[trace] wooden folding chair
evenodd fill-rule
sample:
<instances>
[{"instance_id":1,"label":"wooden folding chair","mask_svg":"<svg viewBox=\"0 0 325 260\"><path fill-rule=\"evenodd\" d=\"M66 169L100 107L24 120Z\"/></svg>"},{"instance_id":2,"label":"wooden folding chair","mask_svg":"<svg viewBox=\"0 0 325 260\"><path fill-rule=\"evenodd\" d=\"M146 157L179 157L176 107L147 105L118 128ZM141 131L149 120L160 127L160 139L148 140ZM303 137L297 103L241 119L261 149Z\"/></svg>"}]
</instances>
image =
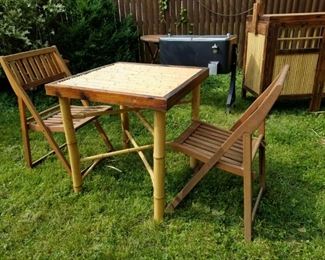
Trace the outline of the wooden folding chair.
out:
<instances>
[{"instance_id":1,"label":"wooden folding chair","mask_svg":"<svg viewBox=\"0 0 325 260\"><path fill-rule=\"evenodd\" d=\"M250 106L230 130L224 130L215 126L199 121L194 121L189 128L174 141L171 145L176 150L184 153L202 162L203 164L167 207L165 211L172 211L187 195L208 172L211 168L216 167L233 174L243 177L244 199L244 232L246 241L251 241L252 235L252 224L263 192L265 188L265 120L267 115L281 92L289 67L290 66L286 65L276 79L270 85ZM260 189L254 206L252 210L252 182L253 178L252 165L253 160L258 150L259 152L259 179ZM254 132L257 132L257 137Z\"/></svg>"},{"instance_id":2,"label":"wooden folding chair","mask_svg":"<svg viewBox=\"0 0 325 260\"><path fill-rule=\"evenodd\" d=\"M19 112L20 116L24 155L27 165L31 168L51 154L55 153L57 157L69 174L71 172L70 165L60 149L66 144L59 146L52 135L53 132L64 132L61 114L59 104L39 113L27 93L27 90L32 90L41 87L45 84L71 75L71 74L60 54L55 46L0 57L0 61L3 69L18 99ZM41 132L51 147L52 151L33 162L30 146L29 130ZM112 151L112 145L99 122L97 120L97 116L86 116L83 118L73 119L73 125L76 130L88 123L92 120L108 149ZM72 115L79 114L97 114L105 113L112 108L109 106L90 106L87 100L81 100L83 106L72 106ZM31 113L31 117L27 118L26 114L27 110Z\"/></svg>"}]
</instances>

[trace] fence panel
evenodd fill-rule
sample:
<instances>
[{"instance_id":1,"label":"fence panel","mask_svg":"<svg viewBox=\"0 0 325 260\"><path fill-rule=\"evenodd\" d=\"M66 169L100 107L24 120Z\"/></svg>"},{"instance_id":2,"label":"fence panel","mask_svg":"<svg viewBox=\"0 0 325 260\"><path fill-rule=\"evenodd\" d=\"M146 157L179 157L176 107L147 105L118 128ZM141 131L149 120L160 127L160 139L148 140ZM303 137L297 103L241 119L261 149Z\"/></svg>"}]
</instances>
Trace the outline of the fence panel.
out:
<instances>
[{"instance_id":1,"label":"fence panel","mask_svg":"<svg viewBox=\"0 0 325 260\"><path fill-rule=\"evenodd\" d=\"M232 33L238 35L238 44L239 50L238 61L240 65L242 64L243 48L245 37L246 16L252 13L252 8L255 0L115 0L119 10L119 14L121 18L130 15L134 18L140 35L147 34L193 34L200 35L207 34L207 35ZM265 13L285 13L308 12L325 12L325 0L264 0L265 4ZM148 61L149 57L144 45L140 43L140 59L143 61ZM160 6L160 2L168 2L168 8L164 11Z\"/></svg>"}]
</instances>

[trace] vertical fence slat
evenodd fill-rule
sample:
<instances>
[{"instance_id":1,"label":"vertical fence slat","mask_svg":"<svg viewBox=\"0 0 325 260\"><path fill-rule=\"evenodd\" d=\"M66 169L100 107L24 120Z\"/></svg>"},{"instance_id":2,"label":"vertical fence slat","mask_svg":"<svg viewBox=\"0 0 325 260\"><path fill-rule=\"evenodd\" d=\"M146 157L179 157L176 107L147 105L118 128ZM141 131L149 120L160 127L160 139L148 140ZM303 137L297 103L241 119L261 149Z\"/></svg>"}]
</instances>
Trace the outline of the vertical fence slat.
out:
<instances>
[{"instance_id":1,"label":"vertical fence slat","mask_svg":"<svg viewBox=\"0 0 325 260\"><path fill-rule=\"evenodd\" d=\"M239 17L238 15L234 17L234 24L233 31L232 33L239 36L240 22L240 15ZM234 10L237 15L238 14L241 12L241 5L239 1L237 0L233 1L235 2L234 5L235 3Z\"/></svg>"},{"instance_id":2,"label":"vertical fence slat","mask_svg":"<svg viewBox=\"0 0 325 260\"><path fill-rule=\"evenodd\" d=\"M205 11L202 5L199 5L199 10L198 8L199 14L199 33L200 35L204 34L204 26L205 18L205 14L204 10Z\"/></svg>"},{"instance_id":3,"label":"vertical fence slat","mask_svg":"<svg viewBox=\"0 0 325 260\"><path fill-rule=\"evenodd\" d=\"M171 14L170 21L170 30L171 34L176 34L175 25L176 20L175 18L176 14L175 7L175 0L170 0L170 8L169 6L170 12L170 16Z\"/></svg>"},{"instance_id":4,"label":"vertical fence slat","mask_svg":"<svg viewBox=\"0 0 325 260\"><path fill-rule=\"evenodd\" d=\"M147 34L153 34L154 19L153 15L153 11L152 0L146 0L145 4L147 9L145 12L146 12L146 18L147 18L145 22L147 23Z\"/></svg>"},{"instance_id":5,"label":"vertical fence slat","mask_svg":"<svg viewBox=\"0 0 325 260\"><path fill-rule=\"evenodd\" d=\"M210 30L211 34L215 35L216 33L216 26L217 22L216 19L216 15L213 13L211 13L211 21ZM212 1L211 8L212 11L215 12L216 12L216 7L217 1Z\"/></svg>"},{"instance_id":6,"label":"vertical fence slat","mask_svg":"<svg viewBox=\"0 0 325 260\"><path fill-rule=\"evenodd\" d=\"M225 30L226 22L225 16L221 16L221 22L222 24L220 34L225 34ZM218 9L218 11L219 13L224 14L225 12L224 6L225 2L225 0L220 0L220 9Z\"/></svg>"},{"instance_id":7,"label":"vertical fence slat","mask_svg":"<svg viewBox=\"0 0 325 260\"><path fill-rule=\"evenodd\" d=\"M233 29L234 21L234 16L230 15L236 13L235 12L234 7L234 0L228 0L228 12L227 14L229 15L228 18L228 26L227 33L234 33Z\"/></svg>"},{"instance_id":8,"label":"vertical fence slat","mask_svg":"<svg viewBox=\"0 0 325 260\"><path fill-rule=\"evenodd\" d=\"M130 13L130 1L126 0L125 2L124 0L124 11L125 9L124 13L125 11L125 16L129 15Z\"/></svg>"},{"instance_id":9,"label":"vertical fence slat","mask_svg":"<svg viewBox=\"0 0 325 260\"><path fill-rule=\"evenodd\" d=\"M217 18L217 23L218 21L217 28L216 34L222 34L222 27L223 19L221 15L218 15ZM221 13L222 11L222 4L223 0L218 0L217 6L216 13Z\"/></svg>"},{"instance_id":10,"label":"vertical fence slat","mask_svg":"<svg viewBox=\"0 0 325 260\"><path fill-rule=\"evenodd\" d=\"M319 1L319 7L318 11L320 11L324 12L325 10L325 1Z\"/></svg>"},{"instance_id":11,"label":"vertical fence slat","mask_svg":"<svg viewBox=\"0 0 325 260\"><path fill-rule=\"evenodd\" d=\"M124 6L124 0L118 0L119 6L118 4L119 8L119 13L121 17L121 18L125 17Z\"/></svg>"},{"instance_id":12,"label":"vertical fence slat","mask_svg":"<svg viewBox=\"0 0 325 260\"><path fill-rule=\"evenodd\" d=\"M205 14L205 19L204 30L204 34L212 34L211 31L211 12L210 14L211 6L211 1L207 1L206 3Z\"/></svg>"},{"instance_id":13,"label":"vertical fence slat","mask_svg":"<svg viewBox=\"0 0 325 260\"><path fill-rule=\"evenodd\" d=\"M191 0L187 0L188 15L189 29L189 34L193 34L194 33L193 30L194 19L193 16L193 1Z\"/></svg>"},{"instance_id":14,"label":"vertical fence slat","mask_svg":"<svg viewBox=\"0 0 325 260\"><path fill-rule=\"evenodd\" d=\"M325 1L321 1L315 0L314 1L310 1L312 2L311 5L311 12L316 12L318 9L318 3L325 2Z\"/></svg>"},{"instance_id":15,"label":"vertical fence slat","mask_svg":"<svg viewBox=\"0 0 325 260\"><path fill-rule=\"evenodd\" d=\"M175 21L175 28L176 34L182 34L181 29L182 31L182 23L181 25L180 20L181 4L182 4L181 0L176 0L175 3L175 13L176 11L175 18L176 18Z\"/></svg>"}]
</instances>

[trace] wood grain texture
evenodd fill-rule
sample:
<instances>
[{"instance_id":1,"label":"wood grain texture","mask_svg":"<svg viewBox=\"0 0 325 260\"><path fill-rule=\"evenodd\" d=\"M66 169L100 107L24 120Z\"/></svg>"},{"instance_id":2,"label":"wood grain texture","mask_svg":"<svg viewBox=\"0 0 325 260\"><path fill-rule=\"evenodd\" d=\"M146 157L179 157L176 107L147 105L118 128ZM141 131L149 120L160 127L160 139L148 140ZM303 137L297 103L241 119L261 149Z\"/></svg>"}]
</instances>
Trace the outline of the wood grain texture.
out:
<instances>
[{"instance_id":1,"label":"wood grain texture","mask_svg":"<svg viewBox=\"0 0 325 260\"><path fill-rule=\"evenodd\" d=\"M166 208L167 211L172 211L208 173L212 168L217 167L229 173L243 177L244 217L244 236L246 241L251 241L252 237L252 232L253 216L255 216L265 185L264 180L265 165L263 156L264 148L265 122L267 115L283 89L283 85L289 68L286 64L277 77L263 93L254 101L230 130L224 130L212 125L199 121L194 121L191 126L182 133L171 145L174 149L203 162L202 166L197 170L186 184ZM259 166L261 175L260 182L260 190L254 208L252 206L252 191L253 179L252 164L255 154L259 148L261 157ZM252 137L255 132L259 134L257 138Z\"/></svg>"},{"instance_id":2,"label":"wood grain texture","mask_svg":"<svg viewBox=\"0 0 325 260\"><path fill-rule=\"evenodd\" d=\"M67 79L52 83L46 85L47 94L52 95L64 96L72 98L80 98L85 97L90 100L137 107L151 108L159 110L167 110L198 85L208 76L208 70L204 68L190 67L153 65L134 63L116 63L74 76Z\"/></svg>"},{"instance_id":3,"label":"wood grain texture","mask_svg":"<svg viewBox=\"0 0 325 260\"><path fill-rule=\"evenodd\" d=\"M281 94L281 97L301 98L323 96L323 90L319 87L315 87L315 82L321 82L318 80L320 73L318 73L320 60L325 50L324 44L325 30L325 12L317 13L303 13L281 14L265 14L259 17L257 32L257 36L252 36L253 30L252 17L247 17L247 39L245 49L245 70L243 94L248 90L255 95L259 95L275 77L280 70L285 64L289 64L291 68L288 77L288 79ZM298 4L298 1L295 5L299 10L313 7L312 3ZM263 49L257 37L264 37L265 42ZM316 107L312 105L313 111ZM316 89L321 90L316 93ZM319 104L319 100L315 103Z\"/></svg>"},{"instance_id":4,"label":"wood grain texture","mask_svg":"<svg viewBox=\"0 0 325 260\"><path fill-rule=\"evenodd\" d=\"M0 61L3 69L9 81L11 86L18 98L19 111L22 130L22 135L25 159L28 166L33 167L44 159L49 155L55 153L61 163L69 174L71 171L70 166L60 149L63 146L59 146L52 134L54 132L63 132L63 119L57 105L41 112L37 111L27 91L42 87L44 83L70 76L71 74L60 54L55 46L0 57ZM29 134L29 130L37 131L42 133L52 149L49 153L33 161L32 158ZM108 138L100 125L96 120L97 116L88 116L74 120L71 122L74 131L92 120L107 146L112 148ZM73 106L73 112L86 114L90 111L93 113L105 112L111 108L108 106L94 107L89 107L87 102L84 99L85 106ZM26 111L28 110L32 116L26 119Z\"/></svg>"},{"instance_id":5,"label":"wood grain texture","mask_svg":"<svg viewBox=\"0 0 325 260\"><path fill-rule=\"evenodd\" d=\"M246 16L251 14L251 11L247 13L243 13L253 7L254 0L170 0L168 8L165 15L166 21L161 22L157 13L159 0L122 0L124 1L115 0L118 7L121 18L131 14L137 26L139 34L166 34L169 32L173 34L179 33L186 34L205 34L209 35L230 33L239 35L239 53L238 57L239 61L239 65L242 65L242 60L244 48L245 36L245 26ZM288 13L311 12L325 12L325 0L264 0L264 13L277 13L284 12ZM176 26L179 21L180 7L187 9L188 13L187 19L189 23ZM144 53L143 58L149 58L148 54ZM125 8L127 2L132 8ZM239 14L243 14L233 17L228 15Z\"/></svg>"},{"instance_id":6,"label":"wood grain texture","mask_svg":"<svg viewBox=\"0 0 325 260\"><path fill-rule=\"evenodd\" d=\"M257 93L261 93L262 79L262 73L263 63L266 54L264 50L265 50L266 39L265 36L260 34L256 35L249 32L247 38L246 62L245 67L245 72L247 72L245 75L245 80L244 85L249 87Z\"/></svg>"}]
</instances>

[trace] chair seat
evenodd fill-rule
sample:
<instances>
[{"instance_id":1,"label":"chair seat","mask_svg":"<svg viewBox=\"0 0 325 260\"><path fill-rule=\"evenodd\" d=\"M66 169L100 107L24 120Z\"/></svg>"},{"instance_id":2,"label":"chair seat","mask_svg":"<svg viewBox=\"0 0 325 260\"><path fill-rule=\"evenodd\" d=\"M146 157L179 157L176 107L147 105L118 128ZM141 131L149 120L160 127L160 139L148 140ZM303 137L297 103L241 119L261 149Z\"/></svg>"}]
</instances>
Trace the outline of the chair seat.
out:
<instances>
[{"instance_id":1,"label":"chair seat","mask_svg":"<svg viewBox=\"0 0 325 260\"><path fill-rule=\"evenodd\" d=\"M53 111L51 111L48 115L43 118L43 121L50 131L55 132L64 132L64 128L62 118L62 114L59 108L58 108ZM112 107L110 106L91 106L87 107L83 106L78 106L72 105L71 108L71 114L73 115L90 113L99 112L97 113L105 112L112 109ZM75 130L79 129L81 127L97 117L98 116L89 116L89 117L73 119L73 125ZM41 131L42 129L36 121L32 121L28 123L30 128L31 129L35 131Z\"/></svg>"},{"instance_id":2,"label":"chair seat","mask_svg":"<svg viewBox=\"0 0 325 260\"><path fill-rule=\"evenodd\" d=\"M197 121L193 121L190 127L177 138L171 145L175 150L182 152L201 161L205 163L210 159L225 141L231 134L233 132L226 130L222 129L212 125L203 122ZM242 138L239 138L234 144L221 158L216 166L221 169L228 171L231 170L234 174L242 176L243 152L243 147Z\"/></svg>"}]
</instances>

